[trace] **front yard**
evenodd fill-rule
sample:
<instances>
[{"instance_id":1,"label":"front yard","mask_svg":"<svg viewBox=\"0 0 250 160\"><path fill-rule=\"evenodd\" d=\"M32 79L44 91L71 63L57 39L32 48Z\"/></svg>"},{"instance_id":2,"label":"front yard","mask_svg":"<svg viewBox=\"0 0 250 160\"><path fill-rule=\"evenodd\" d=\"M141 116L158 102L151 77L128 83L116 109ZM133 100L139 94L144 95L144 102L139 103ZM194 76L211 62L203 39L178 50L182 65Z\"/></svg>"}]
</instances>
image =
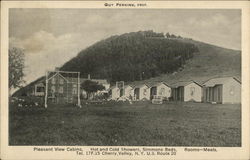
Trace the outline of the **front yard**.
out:
<instances>
[{"instance_id":1,"label":"front yard","mask_svg":"<svg viewBox=\"0 0 250 160\"><path fill-rule=\"evenodd\" d=\"M86 105L81 108L75 106L65 105L58 105L50 106L46 109L38 106L30 107L18 107L13 104L10 105L9 126L9 141L10 145L79 145L83 146L90 145L108 145L119 146L119 145L134 146L221 146L233 147L241 146L241 105L216 105L200 103L182 103L170 102L160 105L155 105L145 102L146 103L128 104L121 104L111 103L95 105Z\"/></svg>"}]
</instances>

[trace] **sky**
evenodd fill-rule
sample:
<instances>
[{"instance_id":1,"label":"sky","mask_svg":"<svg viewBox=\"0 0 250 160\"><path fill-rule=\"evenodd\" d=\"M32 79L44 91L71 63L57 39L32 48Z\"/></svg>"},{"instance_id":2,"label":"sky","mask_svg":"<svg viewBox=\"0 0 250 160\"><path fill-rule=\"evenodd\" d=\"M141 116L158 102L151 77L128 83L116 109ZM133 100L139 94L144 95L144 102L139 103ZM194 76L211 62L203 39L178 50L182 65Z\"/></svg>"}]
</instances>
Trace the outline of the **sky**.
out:
<instances>
[{"instance_id":1,"label":"sky","mask_svg":"<svg viewBox=\"0 0 250 160\"><path fill-rule=\"evenodd\" d=\"M46 70L53 70L57 67L61 66L66 62L77 55L80 51L97 42L113 35L119 35L124 33L148 30L152 30L156 32L171 33L196 40L208 43L227 48L241 50L241 14L240 10L232 9L156 9L10 9L9 16L9 43L10 47L18 47L24 49L25 55L25 67L24 71L25 75L24 79L27 84L45 74Z\"/></svg>"}]
</instances>

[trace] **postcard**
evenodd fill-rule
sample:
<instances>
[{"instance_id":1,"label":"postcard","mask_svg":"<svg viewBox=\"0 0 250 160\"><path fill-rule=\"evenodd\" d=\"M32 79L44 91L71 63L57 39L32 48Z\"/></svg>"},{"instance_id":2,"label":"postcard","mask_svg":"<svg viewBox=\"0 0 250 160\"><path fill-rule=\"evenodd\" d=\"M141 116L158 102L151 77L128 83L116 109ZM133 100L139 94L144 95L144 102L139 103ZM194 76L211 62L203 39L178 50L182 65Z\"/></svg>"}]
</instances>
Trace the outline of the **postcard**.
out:
<instances>
[{"instance_id":1,"label":"postcard","mask_svg":"<svg viewBox=\"0 0 250 160\"><path fill-rule=\"evenodd\" d=\"M230 1L47 1L1 1L1 8L1 160L16 159L173 159L177 160L186 159L249 159L249 89L250 17L250 3L246 1L235 2Z\"/></svg>"}]
</instances>

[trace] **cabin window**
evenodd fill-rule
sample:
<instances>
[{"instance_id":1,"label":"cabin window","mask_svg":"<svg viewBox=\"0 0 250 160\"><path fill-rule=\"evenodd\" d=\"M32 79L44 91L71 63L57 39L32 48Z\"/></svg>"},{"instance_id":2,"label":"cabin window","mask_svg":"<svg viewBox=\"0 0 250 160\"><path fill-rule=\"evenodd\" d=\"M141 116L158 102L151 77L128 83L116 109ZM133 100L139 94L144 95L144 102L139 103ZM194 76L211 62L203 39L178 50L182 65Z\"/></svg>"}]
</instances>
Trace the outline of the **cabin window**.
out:
<instances>
[{"instance_id":1,"label":"cabin window","mask_svg":"<svg viewBox=\"0 0 250 160\"><path fill-rule=\"evenodd\" d=\"M77 88L74 87L72 91L72 94L77 94Z\"/></svg>"},{"instance_id":2,"label":"cabin window","mask_svg":"<svg viewBox=\"0 0 250 160\"><path fill-rule=\"evenodd\" d=\"M190 95L193 96L195 91L195 89L196 88L192 87L190 89Z\"/></svg>"},{"instance_id":3,"label":"cabin window","mask_svg":"<svg viewBox=\"0 0 250 160\"><path fill-rule=\"evenodd\" d=\"M65 81L61 78L59 82L61 84L65 83L63 82Z\"/></svg>"},{"instance_id":4,"label":"cabin window","mask_svg":"<svg viewBox=\"0 0 250 160\"><path fill-rule=\"evenodd\" d=\"M63 86L59 87L59 93L63 93L63 87L61 87Z\"/></svg>"},{"instance_id":5,"label":"cabin window","mask_svg":"<svg viewBox=\"0 0 250 160\"><path fill-rule=\"evenodd\" d=\"M44 87L42 86L37 86L36 88L36 92L44 92Z\"/></svg>"},{"instance_id":6,"label":"cabin window","mask_svg":"<svg viewBox=\"0 0 250 160\"><path fill-rule=\"evenodd\" d=\"M234 86L231 86L230 89L230 94L233 95L234 95L234 90L235 90Z\"/></svg>"},{"instance_id":7,"label":"cabin window","mask_svg":"<svg viewBox=\"0 0 250 160\"><path fill-rule=\"evenodd\" d=\"M160 94L161 95L165 95L165 88L161 88L160 91L159 95Z\"/></svg>"},{"instance_id":8,"label":"cabin window","mask_svg":"<svg viewBox=\"0 0 250 160\"><path fill-rule=\"evenodd\" d=\"M52 86L51 88L51 92L54 93L55 93L55 86Z\"/></svg>"},{"instance_id":9,"label":"cabin window","mask_svg":"<svg viewBox=\"0 0 250 160\"><path fill-rule=\"evenodd\" d=\"M55 84L55 78L53 77L51 81L52 84Z\"/></svg>"}]
</instances>

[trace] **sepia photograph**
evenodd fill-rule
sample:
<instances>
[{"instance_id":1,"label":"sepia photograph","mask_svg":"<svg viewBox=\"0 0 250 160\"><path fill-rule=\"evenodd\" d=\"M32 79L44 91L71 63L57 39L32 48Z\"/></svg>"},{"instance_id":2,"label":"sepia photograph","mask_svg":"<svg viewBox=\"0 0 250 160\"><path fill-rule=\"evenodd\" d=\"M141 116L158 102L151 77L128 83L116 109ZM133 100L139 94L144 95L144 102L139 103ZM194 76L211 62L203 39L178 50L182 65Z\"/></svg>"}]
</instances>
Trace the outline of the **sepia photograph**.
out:
<instances>
[{"instance_id":1,"label":"sepia photograph","mask_svg":"<svg viewBox=\"0 0 250 160\"><path fill-rule=\"evenodd\" d=\"M122 9L118 10L96 9L23 9L15 8L9 10L9 145L70 145L93 146L178 146L241 147L241 10L233 9L144 9L140 10Z\"/></svg>"},{"instance_id":2,"label":"sepia photograph","mask_svg":"<svg viewBox=\"0 0 250 160\"><path fill-rule=\"evenodd\" d=\"M1 130L1 150L0 159L133 159L237 159L246 160L249 156L249 70L250 34L248 29L250 25L250 4L243 2L206 2L202 3L194 2L168 2L124 1L120 2L110 1L83 2L77 1L72 2L66 1L15 2L1 2Z\"/></svg>"}]
</instances>

